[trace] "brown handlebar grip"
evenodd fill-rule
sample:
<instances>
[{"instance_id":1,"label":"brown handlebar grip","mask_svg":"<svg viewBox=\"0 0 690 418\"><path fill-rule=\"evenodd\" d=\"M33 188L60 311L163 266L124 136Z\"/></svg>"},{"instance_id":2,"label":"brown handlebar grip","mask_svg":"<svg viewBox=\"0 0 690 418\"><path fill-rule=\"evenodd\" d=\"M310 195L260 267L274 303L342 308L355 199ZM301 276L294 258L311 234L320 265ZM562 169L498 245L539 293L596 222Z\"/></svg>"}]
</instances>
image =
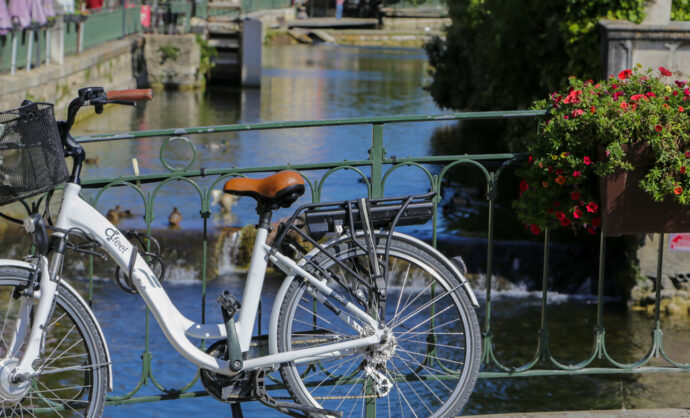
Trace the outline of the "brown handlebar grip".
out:
<instances>
[{"instance_id":1,"label":"brown handlebar grip","mask_svg":"<svg viewBox=\"0 0 690 418\"><path fill-rule=\"evenodd\" d=\"M108 100L123 100L132 101L151 100L153 97L153 91L150 89L132 89L130 90L120 90L108 91L106 94Z\"/></svg>"}]
</instances>

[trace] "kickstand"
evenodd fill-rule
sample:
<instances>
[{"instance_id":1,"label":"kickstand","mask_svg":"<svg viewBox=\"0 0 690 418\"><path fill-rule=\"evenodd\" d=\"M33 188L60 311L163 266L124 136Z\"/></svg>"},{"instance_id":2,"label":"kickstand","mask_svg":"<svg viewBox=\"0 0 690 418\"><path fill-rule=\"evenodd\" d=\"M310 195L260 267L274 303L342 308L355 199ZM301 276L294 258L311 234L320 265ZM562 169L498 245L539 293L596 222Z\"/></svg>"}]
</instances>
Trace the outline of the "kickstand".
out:
<instances>
[{"instance_id":1,"label":"kickstand","mask_svg":"<svg viewBox=\"0 0 690 418\"><path fill-rule=\"evenodd\" d=\"M241 406L241 403L237 402L230 403L232 416L234 418L243 418L243 414Z\"/></svg>"}]
</instances>

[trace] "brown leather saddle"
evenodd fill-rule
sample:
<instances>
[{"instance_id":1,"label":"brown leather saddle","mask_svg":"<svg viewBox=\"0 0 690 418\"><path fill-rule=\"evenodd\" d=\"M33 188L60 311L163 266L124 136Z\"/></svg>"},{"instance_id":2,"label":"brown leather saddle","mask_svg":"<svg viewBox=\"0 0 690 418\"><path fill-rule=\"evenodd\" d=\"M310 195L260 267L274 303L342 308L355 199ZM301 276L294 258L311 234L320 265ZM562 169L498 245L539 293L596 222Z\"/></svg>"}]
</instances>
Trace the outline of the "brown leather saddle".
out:
<instances>
[{"instance_id":1,"label":"brown leather saddle","mask_svg":"<svg viewBox=\"0 0 690 418\"><path fill-rule=\"evenodd\" d=\"M258 179L244 178L232 178L225 183L223 190L227 193L235 195L252 197L262 206L267 209L276 209L280 207L287 208L303 194L305 190L304 181L301 175L295 171L282 171L270 176Z\"/></svg>"}]
</instances>

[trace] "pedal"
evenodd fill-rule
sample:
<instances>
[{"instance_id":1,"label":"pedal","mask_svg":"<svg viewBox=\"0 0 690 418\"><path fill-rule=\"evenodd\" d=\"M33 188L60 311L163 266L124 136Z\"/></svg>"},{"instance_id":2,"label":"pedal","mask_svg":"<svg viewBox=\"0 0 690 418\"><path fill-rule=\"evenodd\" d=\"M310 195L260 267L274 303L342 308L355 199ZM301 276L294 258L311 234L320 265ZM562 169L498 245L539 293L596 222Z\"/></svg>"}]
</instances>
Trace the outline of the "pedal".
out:
<instances>
[{"instance_id":1,"label":"pedal","mask_svg":"<svg viewBox=\"0 0 690 418\"><path fill-rule=\"evenodd\" d=\"M247 398L251 397L252 388L248 377L243 373L237 376L231 381L229 385L222 387L221 394L222 400L229 401L233 399L243 398Z\"/></svg>"},{"instance_id":2,"label":"pedal","mask_svg":"<svg viewBox=\"0 0 690 418\"><path fill-rule=\"evenodd\" d=\"M230 292L226 290L219 296L218 301L221 306L222 315L225 323L227 338L229 368L234 372L239 372L243 367L243 358L235 325L234 316L241 307L240 303Z\"/></svg>"},{"instance_id":3,"label":"pedal","mask_svg":"<svg viewBox=\"0 0 690 418\"><path fill-rule=\"evenodd\" d=\"M257 370L254 375L254 388L255 394L260 402L265 405L275 409L282 413L295 417L303 417L306 415L301 415L294 412L296 410L308 414L317 414L341 418L343 414L342 412L312 407L290 402L281 402L274 399L267 393L265 385L265 378L266 370Z\"/></svg>"}]
</instances>

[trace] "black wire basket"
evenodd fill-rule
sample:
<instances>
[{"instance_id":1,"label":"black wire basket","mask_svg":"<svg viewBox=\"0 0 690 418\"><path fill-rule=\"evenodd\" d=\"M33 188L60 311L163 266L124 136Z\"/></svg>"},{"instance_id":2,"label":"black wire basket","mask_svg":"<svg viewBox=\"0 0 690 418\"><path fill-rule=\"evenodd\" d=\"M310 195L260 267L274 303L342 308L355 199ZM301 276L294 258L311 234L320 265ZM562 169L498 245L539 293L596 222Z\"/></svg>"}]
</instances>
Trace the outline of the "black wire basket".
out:
<instances>
[{"instance_id":1,"label":"black wire basket","mask_svg":"<svg viewBox=\"0 0 690 418\"><path fill-rule=\"evenodd\" d=\"M53 105L46 103L31 103L16 109L0 112L0 206L46 192L65 182L69 177L62 146L53 110Z\"/></svg>"}]
</instances>

